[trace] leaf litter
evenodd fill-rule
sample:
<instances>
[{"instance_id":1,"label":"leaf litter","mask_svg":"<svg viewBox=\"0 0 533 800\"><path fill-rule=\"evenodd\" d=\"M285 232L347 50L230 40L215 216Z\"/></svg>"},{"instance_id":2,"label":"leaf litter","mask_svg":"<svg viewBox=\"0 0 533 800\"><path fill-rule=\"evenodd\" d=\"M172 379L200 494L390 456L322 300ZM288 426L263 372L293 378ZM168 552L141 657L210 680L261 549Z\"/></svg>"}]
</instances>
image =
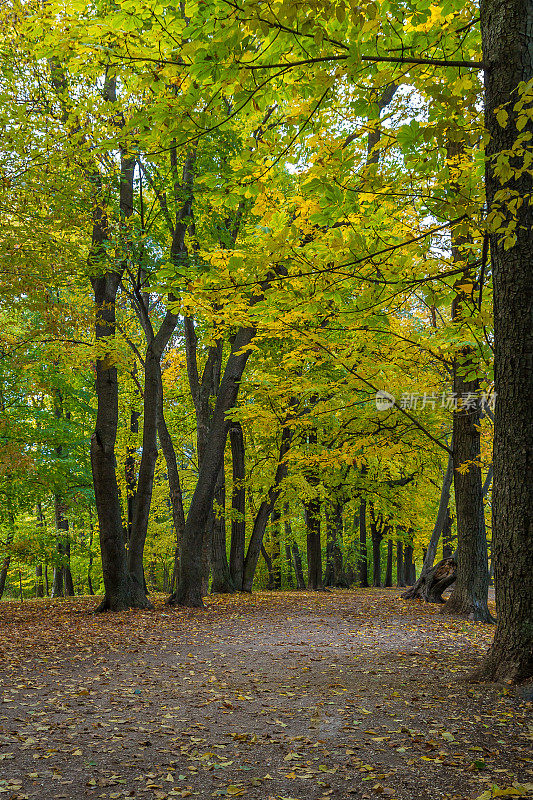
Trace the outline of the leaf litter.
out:
<instances>
[{"instance_id":1,"label":"leaf litter","mask_svg":"<svg viewBox=\"0 0 533 800\"><path fill-rule=\"evenodd\" d=\"M166 609L160 601L156 610L94 616L94 598L0 604L3 634L0 640L0 795L11 800L92 798L170 800L177 798L243 797L252 800L330 800L386 798L401 800L455 800L533 797L531 705L506 687L472 684L463 680L485 652L494 630L489 626L441 617L436 607L402 601L395 590L336 590L331 593L292 592L208 597L206 611Z\"/></svg>"}]
</instances>

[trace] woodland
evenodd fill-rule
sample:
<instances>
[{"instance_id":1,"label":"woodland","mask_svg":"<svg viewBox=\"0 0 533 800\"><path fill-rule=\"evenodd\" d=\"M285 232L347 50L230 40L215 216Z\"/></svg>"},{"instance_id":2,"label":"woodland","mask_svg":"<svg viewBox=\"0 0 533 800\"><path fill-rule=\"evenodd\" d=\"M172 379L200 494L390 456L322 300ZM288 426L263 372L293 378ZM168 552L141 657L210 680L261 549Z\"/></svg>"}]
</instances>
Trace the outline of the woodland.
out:
<instances>
[{"instance_id":1,"label":"woodland","mask_svg":"<svg viewBox=\"0 0 533 800\"><path fill-rule=\"evenodd\" d=\"M182 0L176 5L160 0L4 0L0 10L0 184L0 651L6 684L21 682L0 723L8 747L23 703L43 718L23 735L0 788L11 797L242 796L288 800L337 797L458 798L531 795L531 762L517 744L518 719L531 698L533 671L533 199L533 0ZM464 740L464 730L440 730L459 714L478 728L460 749L484 751L464 761L437 748ZM398 696L425 722L421 735L397 708L394 736L382 732ZM146 761L143 786L132 783L138 752L155 745L162 774ZM33 790L10 769L27 761L41 738L47 767L27 766ZM110 755L116 737L137 751L124 778ZM237 761L218 751L202 755L203 743L219 749L222 727L239 752ZM268 774L276 746L286 747L280 778ZM157 737L175 725L174 761ZM238 765L252 773L209 784ZM311 722L295 719L310 695ZM379 752L388 748L394 757L378 768ZM92 752L101 735L105 764ZM218 710L204 719L203 707L214 701ZM332 662L337 681L323 679ZM409 680L421 684L409 701ZM498 745L482 738L497 729ZM179 721L199 726L183 733ZM418 785L408 783L414 763Z\"/></svg>"}]
</instances>

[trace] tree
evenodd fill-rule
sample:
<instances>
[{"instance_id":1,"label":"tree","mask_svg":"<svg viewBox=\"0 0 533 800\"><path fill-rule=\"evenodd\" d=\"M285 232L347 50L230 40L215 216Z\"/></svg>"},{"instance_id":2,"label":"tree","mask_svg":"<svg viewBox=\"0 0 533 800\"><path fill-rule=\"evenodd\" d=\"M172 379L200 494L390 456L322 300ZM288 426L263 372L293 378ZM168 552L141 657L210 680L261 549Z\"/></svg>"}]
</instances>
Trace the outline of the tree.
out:
<instances>
[{"instance_id":1,"label":"tree","mask_svg":"<svg viewBox=\"0 0 533 800\"><path fill-rule=\"evenodd\" d=\"M530 201L533 185L530 169L524 168L533 129L530 111L533 70L533 3L529 0L511 0L505 3L481 0L481 23L484 61L488 66L485 75L485 120L490 139L487 146L486 183L494 289L495 331L495 386L497 394L495 417L493 501L493 550L498 618L494 641L479 674L482 678L516 681L526 680L533 675L533 576L531 569L533 488L533 417L531 413L531 397L533 393L533 271L531 267L531 253L533 249L533 209Z\"/></svg>"}]
</instances>

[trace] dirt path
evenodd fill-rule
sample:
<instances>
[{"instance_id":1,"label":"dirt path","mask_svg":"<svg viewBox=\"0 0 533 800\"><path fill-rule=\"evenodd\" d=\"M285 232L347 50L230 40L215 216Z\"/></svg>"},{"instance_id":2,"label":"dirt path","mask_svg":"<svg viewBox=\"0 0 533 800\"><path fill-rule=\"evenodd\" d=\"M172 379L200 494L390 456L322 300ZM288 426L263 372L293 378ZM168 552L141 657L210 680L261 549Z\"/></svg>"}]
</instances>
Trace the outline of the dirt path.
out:
<instances>
[{"instance_id":1,"label":"dirt path","mask_svg":"<svg viewBox=\"0 0 533 800\"><path fill-rule=\"evenodd\" d=\"M533 797L532 707L502 687L471 685L460 680L485 651L492 635L491 627L442 617L435 607L401 601L396 591L355 590L330 593L261 593L250 597L209 597L207 611L157 611L94 616L92 599L0 604L0 796L8 798L66 799L138 797L142 799L240 797L256 800L326 800L387 797L400 800L475 799L495 785L514 792L513 797Z\"/></svg>"}]
</instances>

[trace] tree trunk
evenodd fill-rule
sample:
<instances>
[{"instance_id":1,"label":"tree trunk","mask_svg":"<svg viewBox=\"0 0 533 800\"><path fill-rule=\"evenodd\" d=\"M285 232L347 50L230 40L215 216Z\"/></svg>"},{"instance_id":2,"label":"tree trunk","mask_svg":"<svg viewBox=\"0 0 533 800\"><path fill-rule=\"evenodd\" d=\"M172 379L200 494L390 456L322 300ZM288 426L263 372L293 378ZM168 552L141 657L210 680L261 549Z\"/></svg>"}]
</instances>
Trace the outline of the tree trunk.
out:
<instances>
[{"instance_id":1,"label":"tree trunk","mask_svg":"<svg viewBox=\"0 0 533 800\"><path fill-rule=\"evenodd\" d=\"M264 559L266 564L269 578L268 583L268 588L272 589L274 581L274 576L272 560L269 554L263 544L261 544L261 548L260 552Z\"/></svg>"},{"instance_id":2,"label":"tree trunk","mask_svg":"<svg viewBox=\"0 0 533 800\"><path fill-rule=\"evenodd\" d=\"M491 247L494 293L495 337L495 386L497 397L495 413L492 545L495 564L495 582L498 619L493 644L477 676L491 680L524 681L533 677L533 572L531 568L533 490L533 416L530 409L533 391L533 272L531 265L533 246L533 207L526 200L533 190L531 173L524 169L520 175L513 175L506 181L505 190L524 200L519 208L515 245L506 250L499 234L491 233ZM492 65L485 73L486 126L491 137L487 148L486 175L487 200L490 212L498 209L496 194L502 188L500 180L493 172L494 156L513 147L516 137L518 87L521 81L528 82L533 74L533 3L529 0L481 0L481 25L484 61ZM509 116L506 127L495 120L495 111L503 105ZM530 117L522 132L532 135L533 123ZM505 217L511 213L504 209Z\"/></svg>"},{"instance_id":3,"label":"tree trunk","mask_svg":"<svg viewBox=\"0 0 533 800\"><path fill-rule=\"evenodd\" d=\"M287 573L287 587L290 589L294 589L293 568L292 561L291 548L287 541L284 544L285 554L285 558Z\"/></svg>"},{"instance_id":4,"label":"tree trunk","mask_svg":"<svg viewBox=\"0 0 533 800\"><path fill-rule=\"evenodd\" d=\"M131 577L143 588L144 583L143 556L148 526L158 448L157 443L158 421L160 426L162 400L161 357L174 331L179 316L168 310L158 331L148 343L145 355L144 375L143 422L142 454L139 469L139 473L133 508L133 519L128 554L128 566Z\"/></svg>"},{"instance_id":5,"label":"tree trunk","mask_svg":"<svg viewBox=\"0 0 533 800\"><path fill-rule=\"evenodd\" d=\"M416 582L416 571L415 566L413 560L413 548L412 544L407 544L404 549L404 571L406 584L409 586Z\"/></svg>"},{"instance_id":6,"label":"tree trunk","mask_svg":"<svg viewBox=\"0 0 533 800\"><path fill-rule=\"evenodd\" d=\"M375 519L373 509L371 504L371 521L370 525L371 529L373 560L373 586L379 589L382 585L381 578L381 544L383 537L383 529L382 522L378 516L378 520Z\"/></svg>"},{"instance_id":7,"label":"tree trunk","mask_svg":"<svg viewBox=\"0 0 533 800\"><path fill-rule=\"evenodd\" d=\"M454 558L443 559L443 560L420 576L414 585L410 587L400 596L407 599L421 599L426 602L435 603L444 603L442 596L443 591L456 581L457 563Z\"/></svg>"},{"instance_id":8,"label":"tree trunk","mask_svg":"<svg viewBox=\"0 0 533 800\"><path fill-rule=\"evenodd\" d=\"M15 532L15 519L12 512L8 510L8 521L9 525L6 540L6 553L0 573L0 599L2 598L4 591L11 558L10 548L14 538Z\"/></svg>"},{"instance_id":9,"label":"tree trunk","mask_svg":"<svg viewBox=\"0 0 533 800\"><path fill-rule=\"evenodd\" d=\"M288 543L290 547L292 562L296 578L296 586L297 590L305 590L306 586L303 572L301 555L297 544L294 539L292 532L292 528L289 514L290 510L290 506L287 502L284 507L285 521L284 526L286 543Z\"/></svg>"},{"instance_id":10,"label":"tree trunk","mask_svg":"<svg viewBox=\"0 0 533 800\"><path fill-rule=\"evenodd\" d=\"M321 504L319 498L314 498L304 503L307 534L308 585L309 590L318 590L323 588L322 575L321 531Z\"/></svg>"},{"instance_id":11,"label":"tree trunk","mask_svg":"<svg viewBox=\"0 0 533 800\"><path fill-rule=\"evenodd\" d=\"M291 426L286 424L283 428L276 472L273 483L269 490L267 498L262 502L255 518L252 533L248 547L244 564L243 591L248 592L252 591L253 580L261 548L268 519L281 491L281 484L288 472L286 458L293 436L293 430Z\"/></svg>"},{"instance_id":12,"label":"tree trunk","mask_svg":"<svg viewBox=\"0 0 533 800\"><path fill-rule=\"evenodd\" d=\"M199 471L199 477L191 503L183 535L179 582L177 590L169 599L170 604L183 605L193 607L202 607L202 549L204 533L212 506L217 478L223 463L225 446L230 423L227 419L227 412L234 407L237 397L240 383L250 352L248 348L255 334L255 328L240 328L234 340L218 393L208 438L205 456Z\"/></svg>"},{"instance_id":13,"label":"tree trunk","mask_svg":"<svg viewBox=\"0 0 533 800\"><path fill-rule=\"evenodd\" d=\"M389 539L387 545L387 559L386 568L385 583L385 587L392 587L393 556L393 544L392 539Z\"/></svg>"},{"instance_id":14,"label":"tree trunk","mask_svg":"<svg viewBox=\"0 0 533 800\"><path fill-rule=\"evenodd\" d=\"M480 415L478 403L472 408L460 407L453 413L453 447L455 499L457 518L457 578L451 596L441 610L446 613L468 616L477 621L491 622L492 618L487 606L489 581L487 549L482 489L481 470L479 465L480 453ZM467 393L477 393L479 386L478 381L465 381L456 368L454 378L454 392L460 397ZM467 471L462 470L463 465L468 465Z\"/></svg>"},{"instance_id":15,"label":"tree trunk","mask_svg":"<svg viewBox=\"0 0 533 800\"><path fill-rule=\"evenodd\" d=\"M163 402L163 393L161 367L159 363L159 374L160 386L157 425L157 432L166 465L169 484L169 492L176 543L173 572L171 582L172 592L175 588L179 566L179 555L185 522L185 518L182 493L175 449L165 420Z\"/></svg>"},{"instance_id":16,"label":"tree trunk","mask_svg":"<svg viewBox=\"0 0 533 800\"><path fill-rule=\"evenodd\" d=\"M361 498L359 509L359 534L360 548L358 561L359 581L359 585L365 588L369 586L368 579L368 564L367 541L366 512L366 500Z\"/></svg>"},{"instance_id":17,"label":"tree trunk","mask_svg":"<svg viewBox=\"0 0 533 800\"><path fill-rule=\"evenodd\" d=\"M479 382L477 378L467 379L468 374L478 369L478 358L470 344L464 344L454 357L453 370L453 392L458 404L453 414L453 429L452 440L455 500L457 517L457 578L452 594L442 610L446 613L458 614L470 617L475 620L488 622L492 619L488 610L488 561L484 517L480 459L480 425L481 415L480 402L475 400L479 395ZM466 286L473 285L475 280L470 263L471 252L469 235L462 232L463 224L451 228L451 247L453 261L464 270L454 286L456 294L452 304L452 320L458 327L458 332L462 333L472 313L471 292ZM461 162L464 158L465 148L463 141L459 139L448 143L447 152L451 181L451 188L459 197L460 187L454 173L461 170ZM467 396L475 399L471 404L464 401ZM469 329L465 336L471 337Z\"/></svg>"},{"instance_id":18,"label":"tree trunk","mask_svg":"<svg viewBox=\"0 0 533 800\"><path fill-rule=\"evenodd\" d=\"M43 571L42 564L40 563L35 566L35 575L36 579L35 584L35 594L36 598L43 598L44 596Z\"/></svg>"},{"instance_id":19,"label":"tree trunk","mask_svg":"<svg viewBox=\"0 0 533 800\"><path fill-rule=\"evenodd\" d=\"M135 454L137 447L137 436L139 429L139 424L140 413L132 408L130 411L130 423L129 427L130 441L128 441L124 470L127 496L127 536L128 542L131 538L133 519L133 512L137 481L135 468L136 464Z\"/></svg>"},{"instance_id":20,"label":"tree trunk","mask_svg":"<svg viewBox=\"0 0 533 800\"><path fill-rule=\"evenodd\" d=\"M105 248L108 237L108 222L100 182L98 177L93 209L93 232L88 264L94 295L96 316L95 331L97 345L96 376L97 412L95 431L91 439L91 463L100 534L100 543L105 596L97 610L121 610L132 607L150 607L143 588L134 584L129 574L122 525L122 516L116 471L115 446L118 423L118 375L115 365L114 342L116 323L116 298L122 275L121 271L106 271L106 255ZM126 219L133 211L133 174L135 167L135 159L122 156L121 160L120 183L120 204L121 218Z\"/></svg>"},{"instance_id":21,"label":"tree trunk","mask_svg":"<svg viewBox=\"0 0 533 800\"><path fill-rule=\"evenodd\" d=\"M227 557L226 544L225 501L225 470L221 468L215 492L213 508L213 520L211 554L212 580L211 593L234 593L235 588L231 579Z\"/></svg>"},{"instance_id":22,"label":"tree trunk","mask_svg":"<svg viewBox=\"0 0 533 800\"><path fill-rule=\"evenodd\" d=\"M402 587L406 586L404 569L404 564L403 541L398 540L396 544L396 552L397 574L397 583L396 581L398 587Z\"/></svg>"},{"instance_id":23,"label":"tree trunk","mask_svg":"<svg viewBox=\"0 0 533 800\"><path fill-rule=\"evenodd\" d=\"M306 588L305 580L303 572L302 560L298 545L296 541L293 541L291 548L293 561L296 577L298 590L305 590Z\"/></svg>"},{"instance_id":24,"label":"tree trunk","mask_svg":"<svg viewBox=\"0 0 533 800\"><path fill-rule=\"evenodd\" d=\"M274 506L271 515L271 551L273 570L273 588L280 591L282 583L281 558L281 542L280 519L280 514Z\"/></svg>"},{"instance_id":25,"label":"tree trunk","mask_svg":"<svg viewBox=\"0 0 533 800\"><path fill-rule=\"evenodd\" d=\"M245 456L243 431L240 423L233 421L229 432L232 455L232 519L230 557L230 575L235 588L241 592L243 587L244 567L245 535L245 513L246 509L245 502Z\"/></svg>"},{"instance_id":26,"label":"tree trunk","mask_svg":"<svg viewBox=\"0 0 533 800\"><path fill-rule=\"evenodd\" d=\"M325 505L326 535L326 566L324 578L324 586L331 586L344 585L343 574L343 560L342 551L339 540L342 539L343 522L342 513L343 509L341 503L333 503L329 501Z\"/></svg>"},{"instance_id":27,"label":"tree trunk","mask_svg":"<svg viewBox=\"0 0 533 800\"><path fill-rule=\"evenodd\" d=\"M453 539L452 532L452 518L449 507L448 507L446 511L446 516L443 529L443 559L451 558L454 551L452 544Z\"/></svg>"}]
</instances>

